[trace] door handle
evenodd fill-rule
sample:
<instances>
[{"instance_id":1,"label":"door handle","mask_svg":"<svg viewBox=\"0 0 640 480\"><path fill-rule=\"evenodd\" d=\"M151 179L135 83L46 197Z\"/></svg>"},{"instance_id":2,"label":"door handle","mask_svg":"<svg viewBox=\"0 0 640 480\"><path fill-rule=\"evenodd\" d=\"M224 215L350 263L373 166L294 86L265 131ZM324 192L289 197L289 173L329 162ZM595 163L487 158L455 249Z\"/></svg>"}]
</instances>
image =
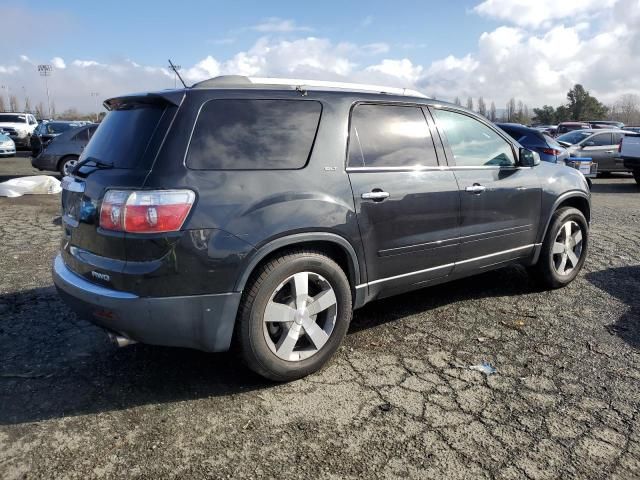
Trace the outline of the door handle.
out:
<instances>
[{"instance_id":1,"label":"door handle","mask_svg":"<svg viewBox=\"0 0 640 480\"><path fill-rule=\"evenodd\" d=\"M478 184L474 184L474 185L466 187L465 191L471 193L479 194L485 191L487 187Z\"/></svg>"},{"instance_id":2,"label":"door handle","mask_svg":"<svg viewBox=\"0 0 640 480\"><path fill-rule=\"evenodd\" d=\"M382 201L389 197L390 195L389 193L378 189L374 190L370 192L364 193L361 196L361 198L367 200Z\"/></svg>"},{"instance_id":3,"label":"door handle","mask_svg":"<svg viewBox=\"0 0 640 480\"><path fill-rule=\"evenodd\" d=\"M609 150L604 153L610 153L608 154L612 153L615 153L615 151L613 150Z\"/></svg>"}]
</instances>

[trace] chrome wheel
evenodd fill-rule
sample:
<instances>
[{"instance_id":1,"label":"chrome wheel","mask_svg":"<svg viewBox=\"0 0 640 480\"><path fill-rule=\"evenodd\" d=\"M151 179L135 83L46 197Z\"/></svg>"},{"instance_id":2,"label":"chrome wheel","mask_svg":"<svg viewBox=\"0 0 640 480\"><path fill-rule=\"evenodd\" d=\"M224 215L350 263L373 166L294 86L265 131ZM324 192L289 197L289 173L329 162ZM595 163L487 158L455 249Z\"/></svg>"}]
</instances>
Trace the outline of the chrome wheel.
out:
<instances>
[{"instance_id":1,"label":"chrome wheel","mask_svg":"<svg viewBox=\"0 0 640 480\"><path fill-rule=\"evenodd\" d=\"M328 341L335 327L337 314L337 300L334 290L326 279L318 274L305 271L292 275L280 284L273 293L265 309L263 320L263 330L266 342L271 351L279 358L289 361L299 361L310 357L319 351Z\"/></svg>"},{"instance_id":2,"label":"chrome wheel","mask_svg":"<svg viewBox=\"0 0 640 480\"><path fill-rule=\"evenodd\" d=\"M579 225L574 221L568 221L563 224L559 230L553 245L552 251L553 261L553 265L556 271L560 275L568 275L577 267L581 257L583 249L583 233Z\"/></svg>"},{"instance_id":3,"label":"chrome wheel","mask_svg":"<svg viewBox=\"0 0 640 480\"><path fill-rule=\"evenodd\" d=\"M63 167L63 174L66 176L71 175L72 170L74 169L78 162L78 160L76 159L71 159L64 162Z\"/></svg>"}]
</instances>

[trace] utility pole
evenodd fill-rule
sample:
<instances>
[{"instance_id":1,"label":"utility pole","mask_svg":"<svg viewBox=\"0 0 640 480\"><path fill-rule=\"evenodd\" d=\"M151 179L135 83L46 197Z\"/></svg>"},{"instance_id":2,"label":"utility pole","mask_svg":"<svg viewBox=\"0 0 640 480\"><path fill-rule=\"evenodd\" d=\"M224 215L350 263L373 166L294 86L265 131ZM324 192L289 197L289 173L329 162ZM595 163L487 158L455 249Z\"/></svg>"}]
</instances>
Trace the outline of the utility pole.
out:
<instances>
[{"instance_id":1,"label":"utility pole","mask_svg":"<svg viewBox=\"0 0 640 480\"><path fill-rule=\"evenodd\" d=\"M48 64L41 64L37 66L38 71L45 79L46 90L48 106L48 115L51 119L51 105L49 89L48 84L48 78L51 74L53 69L52 65Z\"/></svg>"},{"instance_id":2,"label":"utility pole","mask_svg":"<svg viewBox=\"0 0 640 480\"><path fill-rule=\"evenodd\" d=\"M177 88L177 72L182 69L180 65L169 65L169 67L168 68L174 72L174 89Z\"/></svg>"},{"instance_id":3,"label":"utility pole","mask_svg":"<svg viewBox=\"0 0 640 480\"><path fill-rule=\"evenodd\" d=\"M94 97L95 101L96 117L96 121L97 123L99 119L98 106L98 101L99 93L97 92L91 92L90 96Z\"/></svg>"}]
</instances>

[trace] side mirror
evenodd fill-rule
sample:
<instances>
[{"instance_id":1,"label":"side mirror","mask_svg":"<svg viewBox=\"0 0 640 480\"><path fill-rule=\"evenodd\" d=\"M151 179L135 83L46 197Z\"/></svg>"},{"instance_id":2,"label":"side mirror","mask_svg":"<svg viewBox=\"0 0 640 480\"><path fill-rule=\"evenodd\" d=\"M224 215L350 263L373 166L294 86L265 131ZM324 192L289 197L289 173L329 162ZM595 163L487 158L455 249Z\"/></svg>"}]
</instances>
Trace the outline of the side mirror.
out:
<instances>
[{"instance_id":1,"label":"side mirror","mask_svg":"<svg viewBox=\"0 0 640 480\"><path fill-rule=\"evenodd\" d=\"M540 164L540 157L538 153L525 148L521 148L519 152L519 166L526 167L533 167Z\"/></svg>"}]
</instances>

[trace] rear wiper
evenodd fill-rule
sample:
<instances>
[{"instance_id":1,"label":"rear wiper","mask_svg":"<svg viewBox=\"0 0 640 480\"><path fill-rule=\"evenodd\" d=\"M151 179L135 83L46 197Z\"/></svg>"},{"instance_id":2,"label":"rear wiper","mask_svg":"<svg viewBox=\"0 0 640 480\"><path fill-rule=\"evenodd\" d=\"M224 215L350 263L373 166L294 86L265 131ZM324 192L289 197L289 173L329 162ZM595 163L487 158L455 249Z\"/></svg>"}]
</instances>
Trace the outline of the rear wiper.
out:
<instances>
[{"instance_id":1,"label":"rear wiper","mask_svg":"<svg viewBox=\"0 0 640 480\"><path fill-rule=\"evenodd\" d=\"M76 174L82 166L87 165L91 163L95 168L100 169L107 169L114 168L113 163L105 162L102 161L93 157L86 157L85 159L77 163L71 172L72 174Z\"/></svg>"}]
</instances>

